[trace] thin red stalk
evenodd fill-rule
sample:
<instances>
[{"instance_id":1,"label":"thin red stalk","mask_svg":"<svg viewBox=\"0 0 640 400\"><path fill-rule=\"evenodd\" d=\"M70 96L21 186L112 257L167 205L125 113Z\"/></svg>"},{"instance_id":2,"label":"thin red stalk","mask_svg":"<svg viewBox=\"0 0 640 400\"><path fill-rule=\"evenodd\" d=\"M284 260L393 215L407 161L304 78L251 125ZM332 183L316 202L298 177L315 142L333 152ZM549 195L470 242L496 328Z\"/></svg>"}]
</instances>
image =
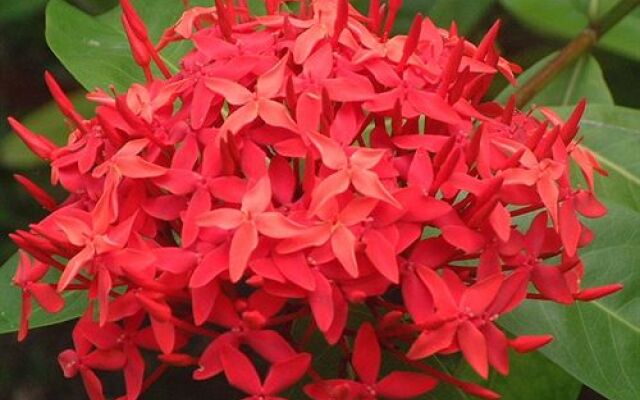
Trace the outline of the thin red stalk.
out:
<instances>
[{"instance_id":1,"label":"thin red stalk","mask_svg":"<svg viewBox=\"0 0 640 400\"><path fill-rule=\"evenodd\" d=\"M385 348L395 357L407 365L408 365L432 376L439 380L455 386L468 393L472 393L474 390L468 390L472 387L476 387L480 388L479 385L463 381L418 361L412 360L406 357L406 355L389 345L385 345ZM498 394L493 392L488 389L482 388L488 394L493 393L494 397L485 397L488 398L499 399L500 397Z\"/></svg>"},{"instance_id":2,"label":"thin red stalk","mask_svg":"<svg viewBox=\"0 0 640 400\"><path fill-rule=\"evenodd\" d=\"M265 326L268 327L272 327L284 324L291 321L295 320L301 317L309 314L309 309L305 308L300 309L291 313L271 318L270 318Z\"/></svg>"},{"instance_id":3,"label":"thin red stalk","mask_svg":"<svg viewBox=\"0 0 640 400\"><path fill-rule=\"evenodd\" d=\"M204 336L212 338L217 338L219 335L219 333L205 328L196 326L192 324L174 317L172 317L171 322L175 327L186 332L191 333L197 335Z\"/></svg>"},{"instance_id":4,"label":"thin red stalk","mask_svg":"<svg viewBox=\"0 0 640 400\"><path fill-rule=\"evenodd\" d=\"M145 379L142 386L142 392L145 392L152 385L160 379L168 369L170 365L163 363L154 370L154 372Z\"/></svg>"}]
</instances>

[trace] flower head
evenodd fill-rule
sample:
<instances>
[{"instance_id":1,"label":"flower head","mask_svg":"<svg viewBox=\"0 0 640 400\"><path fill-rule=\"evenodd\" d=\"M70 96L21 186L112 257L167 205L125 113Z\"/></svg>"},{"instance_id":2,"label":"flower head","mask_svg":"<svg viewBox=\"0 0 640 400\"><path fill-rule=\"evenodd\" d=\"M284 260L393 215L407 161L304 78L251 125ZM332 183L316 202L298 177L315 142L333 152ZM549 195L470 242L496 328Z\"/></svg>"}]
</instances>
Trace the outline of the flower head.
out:
<instances>
[{"instance_id":1,"label":"flower head","mask_svg":"<svg viewBox=\"0 0 640 400\"><path fill-rule=\"evenodd\" d=\"M92 399L104 398L97 370L122 370L129 399L134 399L169 366L194 368L193 379L208 379L222 373L251 399L275 399L306 376L313 379L304 392L316 399L414 398L444 381L479 397L495 398L495 393L417 362L438 354L461 353L477 373L486 378L491 368L508 373L508 347L527 352L550 342L549 336L509 338L495 322L529 298L567 303L597 298L621 289L616 285L590 289L579 287L584 268L578 253L593 237L577 214L598 218L606 212L594 193L593 173L603 173L595 158L575 140L584 103L566 123L547 110L542 119L515 109L513 101L503 105L483 100L491 81L501 75L512 83L519 68L498 55L494 44L500 24L496 24L477 46L417 15L408 35L389 35L402 1L390 1L386 9L374 0L367 16L360 13L345 0L300 0L294 14L279 0L265 1L267 16L250 15L246 0L215 1L215 6L190 8L154 45L130 1L122 0L124 29L135 61L147 77L121 93L92 92L88 97L97 104L96 116L88 120L78 114L50 74L45 78L61 110L76 128L61 148L12 119L10 123L24 142L52 167L52 180L70 194L60 205L24 177L18 179L51 214L12 237L24 252L15 282L25 293L20 338L26 334L32 295L48 312L62 309L62 292L86 290L90 306L74 332L75 349L62 352L59 360L66 377L80 374ZM316 327L329 343L344 352L345 373L324 377L314 370L315 353L305 347ZM194 44L175 74L168 70L158 52L173 42ZM382 357L398 357L421 372L396 371L378 379ZM583 171L587 189L576 190L569 173L572 162ZM347 330L347 322L357 308L369 321ZM49 268L62 272L56 287L42 280ZM259 357L269 368L264 380L253 364ZM188 345L200 337L210 342L204 350ZM307 326L305 335L292 334L292 326ZM142 354L156 353L157 361Z\"/></svg>"}]
</instances>

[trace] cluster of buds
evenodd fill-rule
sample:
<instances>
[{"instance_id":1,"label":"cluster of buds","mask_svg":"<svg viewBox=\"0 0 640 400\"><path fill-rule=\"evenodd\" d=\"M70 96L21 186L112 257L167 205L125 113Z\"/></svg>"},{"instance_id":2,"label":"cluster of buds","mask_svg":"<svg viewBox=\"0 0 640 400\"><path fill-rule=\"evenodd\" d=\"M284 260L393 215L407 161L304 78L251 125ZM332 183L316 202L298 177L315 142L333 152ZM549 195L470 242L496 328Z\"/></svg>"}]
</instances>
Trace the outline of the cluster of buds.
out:
<instances>
[{"instance_id":1,"label":"cluster of buds","mask_svg":"<svg viewBox=\"0 0 640 400\"><path fill-rule=\"evenodd\" d=\"M60 204L24 176L18 180L50 213L44 220L10 236L23 251L15 282L23 291L24 304L19 339L26 336L32 298L52 313L64 308L64 292L86 291L89 306L73 332L74 347L58 357L66 377L80 375L92 400L104 398L99 371L120 371L124 377L127 400L135 399L169 367L193 368L193 379L202 380L224 374L230 384L254 399L276 399L297 383L313 399L417 398L442 382L483 398L499 398L493 391L458 379L423 362L431 357L460 353L480 376L487 378L491 368L504 375L509 372L508 351L529 352L551 341L549 336L509 337L496 322L527 299L569 303L595 299L620 289L620 285L580 289L584 266L577 251L594 238L579 216L598 218L607 212L594 195L594 173L604 173L593 155L575 140L584 106L582 102L566 122L546 108L539 117L483 98L496 75L513 82L519 68L499 56L494 45L499 25L495 25L477 46L460 37L455 25L445 31L417 14L407 35L390 35L401 1L371 1L367 16L343 0L266 1L266 16L250 15L246 0L215 0L215 6L192 8L154 44L129 0L122 0L123 22L134 58L148 79L120 93L97 90L87 96L96 103L96 117L89 120L78 114L50 74L45 79L62 112L75 127L66 146L59 147L10 118L14 130L36 154L52 165L52 183L62 186L70 195ZM344 354L332 377L314 368L315 354L308 344L315 331ZM194 44L175 74L168 69L158 52L180 41ZM415 371L397 371L377 380L382 358L397 358ZM584 189L573 186L569 177L572 163L583 173ZM355 308L369 320L354 327L347 323ZM49 270L60 270L56 283L42 280ZM264 380L254 365L268 366Z\"/></svg>"}]
</instances>

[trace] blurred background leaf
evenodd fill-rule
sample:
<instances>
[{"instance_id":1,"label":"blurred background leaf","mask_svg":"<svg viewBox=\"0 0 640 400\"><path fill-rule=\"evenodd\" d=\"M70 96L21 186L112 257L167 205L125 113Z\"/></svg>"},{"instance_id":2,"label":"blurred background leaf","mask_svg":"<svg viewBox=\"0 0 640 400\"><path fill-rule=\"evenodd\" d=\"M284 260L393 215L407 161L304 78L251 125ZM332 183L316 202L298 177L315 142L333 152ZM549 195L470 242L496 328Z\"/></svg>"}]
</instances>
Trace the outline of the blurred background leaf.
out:
<instances>
[{"instance_id":1,"label":"blurred background leaf","mask_svg":"<svg viewBox=\"0 0 640 400\"><path fill-rule=\"evenodd\" d=\"M22 123L34 132L43 133L54 142L58 144L62 144L66 143L70 131L70 127L62 116L56 104L52 101L32 112L25 117L21 119ZM43 165L43 161L31 153L21 140L10 131L0 133L0 165L12 169L25 169ZM70 99L80 113L88 117L93 115L95 104L91 103L85 99L85 94L82 90L78 92L69 94Z\"/></svg>"},{"instance_id":2,"label":"blurred background leaf","mask_svg":"<svg viewBox=\"0 0 640 400\"><path fill-rule=\"evenodd\" d=\"M38 12L46 3L47 0L31 0L29 1L3 1L0 5L0 24L10 21L18 21L29 17L33 14Z\"/></svg>"}]
</instances>

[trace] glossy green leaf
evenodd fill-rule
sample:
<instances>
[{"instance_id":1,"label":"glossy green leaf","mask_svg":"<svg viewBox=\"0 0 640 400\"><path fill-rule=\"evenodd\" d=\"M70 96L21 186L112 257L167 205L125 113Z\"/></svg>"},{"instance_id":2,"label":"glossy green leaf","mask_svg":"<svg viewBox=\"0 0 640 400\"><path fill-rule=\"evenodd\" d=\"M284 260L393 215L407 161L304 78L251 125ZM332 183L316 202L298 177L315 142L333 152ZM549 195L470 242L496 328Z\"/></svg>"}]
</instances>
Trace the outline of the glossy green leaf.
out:
<instances>
[{"instance_id":1,"label":"glossy green leaf","mask_svg":"<svg viewBox=\"0 0 640 400\"><path fill-rule=\"evenodd\" d=\"M566 39L571 39L578 35L588 24L589 7L580 1L570 0L500 0L501 4L520 21L532 29L543 34ZM640 14L636 12L628 16L607 33L599 42L598 46L636 60L640 60L640 47L637 40L640 36ZM600 0L596 15L602 15L619 0Z\"/></svg>"},{"instance_id":2,"label":"glossy green leaf","mask_svg":"<svg viewBox=\"0 0 640 400\"><path fill-rule=\"evenodd\" d=\"M144 82L143 73L133 60L127 40L122 28L120 18L120 9L116 8L98 17L91 16L70 5L63 0L51 0L47 6L46 17L46 38L51 49L69 71L86 89L91 90L97 87L108 88L112 83L117 90L123 90L135 82ZM152 40L157 40L165 29L177 21L183 10L182 2L173 0L140 0L132 2L146 23ZM161 55L171 70L176 71L180 58L189 50L189 44L185 42L169 46ZM205 0L191 1L191 5L211 4Z\"/></svg>"},{"instance_id":3,"label":"glossy green leaf","mask_svg":"<svg viewBox=\"0 0 640 400\"><path fill-rule=\"evenodd\" d=\"M57 107L55 103L51 101L23 118L21 118L21 122L30 129L47 137L56 143L61 145L66 143L69 133L71 129ZM23 142L11 131L7 131L0 134L0 165L12 169L22 169L35 167L43 164L42 160L32 154ZM74 93L69 96L79 112L88 117L92 115L95 105L86 100L83 93Z\"/></svg>"},{"instance_id":4,"label":"glossy green leaf","mask_svg":"<svg viewBox=\"0 0 640 400\"><path fill-rule=\"evenodd\" d=\"M538 94L530 103L548 106L557 106L575 104L586 97L590 104L613 104L614 102L597 60L592 55L585 55L563 71ZM517 78L520 83L526 82L536 73L549 63L558 53L554 53L537 62ZM507 101L510 95L514 93L517 88L509 86L498 96L498 100L502 102Z\"/></svg>"},{"instance_id":5,"label":"glossy green leaf","mask_svg":"<svg viewBox=\"0 0 640 400\"><path fill-rule=\"evenodd\" d=\"M20 323L21 301L21 291L11 283L17 267L18 261L18 255L14 254L0 269L0 334L17 331ZM87 306L86 293L79 291L73 291L64 293L65 307L60 313L51 314L45 311L37 305L37 302L33 302L33 312L30 321L30 328L36 328L55 324L77 318L85 311Z\"/></svg>"},{"instance_id":6,"label":"glossy green leaf","mask_svg":"<svg viewBox=\"0 0 640 400\"><path fill-rule=\"evenodd\" d=\"M595 106L588 109L582 124L584 143L594 151L611 176L607 179L598 179L598 192L609 208L609 216L588 223L596 234L596 241L582 253L586 268L584 287L620 282L626 287L622 292L594 302L580 303L570 307L540 302L528 302L521 308L500 320L508 329L517 334L552 333L556 340L541 352L575 377L611 400L630 400L640 398L640 277L640 158L640 112L619 107ZM569 109L561 109L562 114L567 114Z\"/></svg>"}]
</instances>

